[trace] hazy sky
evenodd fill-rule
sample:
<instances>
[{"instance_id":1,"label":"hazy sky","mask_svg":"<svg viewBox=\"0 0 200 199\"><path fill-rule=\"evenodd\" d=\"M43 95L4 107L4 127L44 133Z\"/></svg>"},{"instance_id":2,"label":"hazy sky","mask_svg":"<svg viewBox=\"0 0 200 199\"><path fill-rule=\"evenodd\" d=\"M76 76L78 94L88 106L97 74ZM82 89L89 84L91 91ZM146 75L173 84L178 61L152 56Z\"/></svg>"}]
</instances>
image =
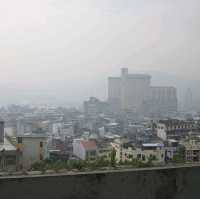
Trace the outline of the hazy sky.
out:
<instances>
[{"instance_id":1,"label":"hazy sky","mask_svg":"<svg viewBox=\"0 0 200 199\"><path fill-rule=\"evenodd\" d=\"M10 96L17 92L18 98L34 93L39 97L38 91L48 97L47 93L51 96L53 101L56 94L58 99L61 94L66 98L66 101L79 101L80 98L95 95L102 98L106 97L106 80L107 76L119 74L119 67L129 67L131 72L140 71L156 71L165 72L188 78L200 79L200 58L199 54L200 50L200 1L198 0L16 0L0 0L0 89Z\"/></svg>"}]
</instances>

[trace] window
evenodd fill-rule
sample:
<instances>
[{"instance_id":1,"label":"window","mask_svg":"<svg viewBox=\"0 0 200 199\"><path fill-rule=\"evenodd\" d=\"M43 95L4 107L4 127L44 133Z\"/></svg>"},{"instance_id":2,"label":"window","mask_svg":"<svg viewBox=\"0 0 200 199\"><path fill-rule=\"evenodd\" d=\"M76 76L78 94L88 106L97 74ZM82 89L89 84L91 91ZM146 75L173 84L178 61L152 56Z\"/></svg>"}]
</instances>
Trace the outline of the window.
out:
<instances>
[{"instance_id":1,"label":"window","mask_svg":"<svg viewBox=\"0 0 200 199\"><path fill-rule=\"evenodd\" d=\"M130 159L134 158L133 157L133 155L129 154L128 157Z\"/></svg>"},{"instance_id":2,"label":"window","mask_svg":"<svg viewBox=\"0 0 200 199\"><path fill-rule=\"evenodd\" d=\"M40 160L43 160L43 156L44 155L40 154Z\"/></svg>"},{"instance_id":3,"label":"window","mask_svg":"<svg viewBox=\"0 0 200 199\"><path fill-rule=\"evenodd\" d=\"M17 138L18 144L22 144L23 142L22 137L19 137Z\"/></svg>"},{"instance_id":4,"label":"window","mask_svg":"<svg viewBox=\"0 0 200 199\"><path fill-rule=\"evenodd\" d=\"M43 148L43 142L40 142L40 147Z\"/></svg>"},{"instance_id":5,"label":"window","mask_svg":"<svg viewBox=\"0 0 200 199\"><path fill-rule=\"evenodd\" d=\"M96 151L90 151L90 155L93 156L97 155L96 154Z\"/></svg>"},{"instance_id":6,"label":"window","mask_svg":"<svg viewBox=\"0 0 200 199\"><path fill-rule=\"evenodd\" d=\"M89 157L89 153L90 152L86 151L86 159L90 158Z\"/></svg>"}]
</instances>

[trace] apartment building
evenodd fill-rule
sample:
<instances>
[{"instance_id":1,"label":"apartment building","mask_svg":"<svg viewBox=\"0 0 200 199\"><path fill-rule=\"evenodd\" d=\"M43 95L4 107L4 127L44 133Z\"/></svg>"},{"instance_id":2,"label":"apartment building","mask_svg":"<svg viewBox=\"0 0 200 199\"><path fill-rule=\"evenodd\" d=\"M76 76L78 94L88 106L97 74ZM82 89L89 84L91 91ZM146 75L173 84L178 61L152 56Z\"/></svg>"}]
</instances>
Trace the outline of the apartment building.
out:
<instances>
[{"instance_id":1,"label":"apartment building","mask_svg":"<svg viewBox=\"0 0 200 199\"><path fill-rule=\"evenodd\" d=\"M165 162L165 149L163 144L161 143L146 143L142 144L139 146L129 141L122 139L116 139L112 144L113 147L116 151L116 156L117 162L120 162L131 161L134 159L136 159L143 162L147 162L150 160L152 160L156 165L156 163L160 164Z\"/></svg>"}]
</instances>

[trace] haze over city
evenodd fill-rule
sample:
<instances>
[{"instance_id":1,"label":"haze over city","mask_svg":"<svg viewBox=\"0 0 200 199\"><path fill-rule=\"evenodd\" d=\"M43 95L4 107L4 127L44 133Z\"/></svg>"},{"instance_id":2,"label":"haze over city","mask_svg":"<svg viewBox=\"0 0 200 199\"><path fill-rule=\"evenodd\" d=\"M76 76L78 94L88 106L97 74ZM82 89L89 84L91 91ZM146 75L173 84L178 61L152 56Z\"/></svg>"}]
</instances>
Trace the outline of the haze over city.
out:
<instances>
[{"instance_id":1,"label":"haze over city","mask_svg":"<svg viewBox=\"0 0 200 199\"><path fill-rule=\"evenodd\" d=\"M0 187L0 199L56 199L198 199L200 195L200 95L199 89L200 83L200 38L200 0L13 0L0 1Z\"/></svg>"},{"instance_id":2,"label":"haze over city","mask_svg":"<svg viewBox=\"0 0 200 199\"><path fill-rule=\"evenodd\" d=\"M142 72L149 73L153 76L153 80L156 84L177 86L180 96L184 96L185 90L190 86L197 100L200 97L196 93L199 81L192 81L200 79L199 72L199 36L200 32L199 23L199 12L200 4L198 0L142 0L138 1L132 0L103 0L99 1L89 0L46 0L40 1L8 0L0 3L0 36L1 40L0 51L1 56L0 63L0 88L2 95L0 104L15 103L44 103L72 105L80 104L85 99L90 96L96 96L102 99L107 99L107 77L111 75L118 75L120 67L128 67L132 73Z\"/></svg>"}]
</instances>

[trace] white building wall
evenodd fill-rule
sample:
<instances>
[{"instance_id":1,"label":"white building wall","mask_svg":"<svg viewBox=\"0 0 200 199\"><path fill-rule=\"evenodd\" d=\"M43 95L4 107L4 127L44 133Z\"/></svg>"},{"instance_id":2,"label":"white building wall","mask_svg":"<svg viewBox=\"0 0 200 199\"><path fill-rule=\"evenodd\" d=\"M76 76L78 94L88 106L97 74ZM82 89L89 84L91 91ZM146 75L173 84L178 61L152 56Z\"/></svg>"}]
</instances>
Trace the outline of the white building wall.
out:
<instances>
[{"instance_id":1,"label":"white building wall","mask_svg":"<svg viewBox=\"0 0 200 199\"><path fill-rule=\"evenodd\" d=\"M123 110L130 110L138 112L140 112L143 106L144 102L148 99L150 87L150 76L144 75L125 75L127 76L122 76L121 93L121 106Z\"/></svg>"},{"instance_id":2,"label":"white building wall","mask_svg":"<svg viewBox=\"0 0 200 199\"><path fill-rule=\"evenodd\" d=\"M32 164L36 162L42 161L40 160L42 154L43 159L44 159L48 158L47 143L47 138L39 138L33 137L27 138L29 137L23 137L22 140L22 163L24 167L28 167ZM40 142L44 143L42 147L40 147Z\"/></svg>"},{"instance_id":3,"label":"white building wall","mask_svg":"<svg viewBox=\"0 0 200 199\"><path fill-rule=\"evenodd\" d=\"M79 158L83 160L87 159L86 158L86 152L84 148L81 143L81 140L79 139L75 140L73 142L73 154L77 156Z\"/></svg>"},{"instance_id":4,"label":"white building wall","mask_svg":"<svg viewBox=\"0 0 200 199\"><path fill-rule=\"evenodd\" d=\"M118 99L120 99L121 93L121 78L115 77L109 77L108 80L108 100L110 101Z\"/></svg>"},{"instance_id":5,"label":"white building wall","mask_svg":"<svg viewBox=\"0 0 200 199\"><path fill-rule=\"evenodd\" d=\"M52 131L53 135L59 135L60 131L61 132L63 125L62 123L53 123L52 126Z\"/></svg>"},{"instance_id":6,"label":"white building wall","mask_svg":"<svg viewBox=\"0 0 200 199\"><path fill-rule=\"evenodd\" d=\"M167 136L166 127L164 124L158 124L157 129L157 136L163 140L166 141L167 140Z\"/></svg>"}]
</instances>

